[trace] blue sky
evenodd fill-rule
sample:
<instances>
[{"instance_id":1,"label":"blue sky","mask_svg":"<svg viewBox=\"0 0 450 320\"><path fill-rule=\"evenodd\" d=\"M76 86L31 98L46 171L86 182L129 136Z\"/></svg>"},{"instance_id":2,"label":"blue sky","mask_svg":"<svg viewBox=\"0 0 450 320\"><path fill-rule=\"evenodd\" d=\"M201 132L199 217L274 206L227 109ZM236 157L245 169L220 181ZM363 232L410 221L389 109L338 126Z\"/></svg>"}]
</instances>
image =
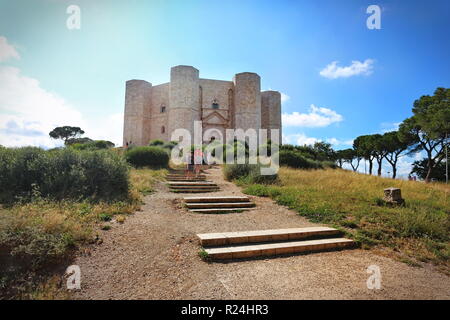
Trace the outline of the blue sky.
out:
<instances>
[{"instance_id":1,"label":"blue sky","mask_svg":"<svg viewBox=\"0 0 450 320\"><path fill-rule=\"evenodd\" d=\"M285 142L302 144L322 140L332 142L337 149L349 147L352 140L359 135L381 132L395 128L396 124L411 115L412 102L423 94L431 94L437 86L450 87L450 37L450 1L365 1L361 0L333 1L108 1L75 0L7 1L0 0L0 63L0 144L54 146L57 142L48 139L48 129L55 125L81 125L89 137L121 142L125 81L129 79L144 79L155 84L169 81L169 68L180 64L196 66L203 78L231 79L235 73L246 71L256 72L261 76L263 89L280 90L283 94L283 133ZM373 4L381 6L381 30L370 30L366 27L367 7ZM66 26L68 5L78 5L81 11L81 30L69 30Z\"/></svg>"}]
</instances>

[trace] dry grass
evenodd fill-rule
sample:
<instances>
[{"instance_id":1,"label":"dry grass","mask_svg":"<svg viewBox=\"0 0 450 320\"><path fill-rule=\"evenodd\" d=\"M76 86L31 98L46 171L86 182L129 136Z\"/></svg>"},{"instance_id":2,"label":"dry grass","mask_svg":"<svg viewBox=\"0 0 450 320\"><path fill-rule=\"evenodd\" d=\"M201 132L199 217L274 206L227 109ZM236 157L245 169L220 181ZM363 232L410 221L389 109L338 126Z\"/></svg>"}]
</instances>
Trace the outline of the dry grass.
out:
<instances>
[{"instance_id":1,"label":"dry grass","mask_svg":"<svg viewBox=\"0 0 450 320\"><path fill-rule=\"evenodd\" d=\"M79 246L96 241L101 237L101 230L109 230L111 226L109 221L115 216L118 223L124 223L127 215L134 213L142 203L142 196L151 193L153 184L162 178L166 170L132 169L130 175L132 187L128 201L120 201L108 203L99 203L64 201L56 202L43 199L36 199L31 202L23 204L17 204L11 207L0 208L0 298L22 298L26 299L47 298L60 298L66 296L58 289L61 281L55 281L53 266L58 266L63 261L70 260L71 256Z\"/></svg>"},{"instance_id":2,"label":"dry grass","mask_svg":"<svg viewBox=\"0 0 450 320\"><path fill-rule=\"evenodd\" d=\"M148 169L132 169L130 176L132 187L131 193L133 198L140 198L142 194L147 195L153 192L153 186L156 181L163 179L167 172L167 170L163 169L156 170Z\"/></svg>"},{"instance_id":3,"label":"dry grass","mask_svg":"<svg viewBox=\"0 0 450 320\"><path fill-rule=\"evenodd\" d=\"M450 251L450 186L438 183L428 184L413 181L395 180L366 175L343 170L300 170L285 168L280 168L279 175L281 184L277 186L247 185L244 192L256 195L272 197L279 203L291 208L315 222L326 223L340 228L366 248L383 247L400 259L413 263L419 262L432 262L448 273L450 269L449 263ZM383 188L396 187L401 188L403 197L406 201L406 206L394 207L383 204Z\"/></svg>"}]
</instances>

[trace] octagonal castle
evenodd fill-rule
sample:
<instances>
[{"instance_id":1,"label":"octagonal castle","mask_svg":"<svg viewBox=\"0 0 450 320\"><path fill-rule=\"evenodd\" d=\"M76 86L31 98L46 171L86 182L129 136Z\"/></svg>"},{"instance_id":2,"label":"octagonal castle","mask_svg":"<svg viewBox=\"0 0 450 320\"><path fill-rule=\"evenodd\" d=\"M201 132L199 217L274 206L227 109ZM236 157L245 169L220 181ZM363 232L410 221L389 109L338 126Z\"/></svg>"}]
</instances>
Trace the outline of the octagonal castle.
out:
<instances>
[{"instance_id":1,"label":"octagonal castle","mask_svg":"<svg viewBox=\"0 0 450 320\"><path fill-rule=\"evenodd\" d=\"M276 91L260 91L260 77L257 73L246 72L236 74L232 81L205 79L199 78L199 70L191 66L181 66L171 67L170 82L153 86L149 82L142 80L130 80L126 82L123 144L146 145L153 139L170 140L171 134L176 128L185 128L193 134L194 121L202 120L203 132L208 129L221 134L225 141L225 129L279 129L281 139L281 94Z\"/></svg>"}]
</instances>

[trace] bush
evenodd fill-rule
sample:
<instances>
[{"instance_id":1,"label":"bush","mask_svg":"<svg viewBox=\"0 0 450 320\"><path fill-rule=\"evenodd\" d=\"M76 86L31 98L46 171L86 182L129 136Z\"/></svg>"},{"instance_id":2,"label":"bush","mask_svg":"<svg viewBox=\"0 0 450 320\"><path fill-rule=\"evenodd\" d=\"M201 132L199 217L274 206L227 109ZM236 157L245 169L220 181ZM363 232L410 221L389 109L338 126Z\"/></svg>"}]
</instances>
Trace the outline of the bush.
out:
<instances>
[{"instance_id":1,"label":"bush","mask_svg":"<svg viewBox=\"0 0 450 320\"><path fill-rule=\"evenodd\" d=\"M147 167L160 168L167 167L169 162L169 156L167 152L163 149L159 147L149 146L144 146L142 147L135 147L128 150L125 154L126 160L133 166L138 168L143 167Z\"/></svg>"},{"instance_id":2,"label":"bush","mask_svg":"<svg viewBox=\"0 0 450 320\"><path fill-rule=\"evenodd\" d=\"M27 201L35 197L51 198L56 200L67 199L72 199L76 200L89 198L93 200L109 200L128 197L129 186L128 175L128 167L123 158L112 152L106 151L78 151L68 148L45 151L39 148L25 147L26 148L0 149L0 203L10 203L22 199Z\"/></svg>"},{"instance_id":3,"label":"bush","mask_svg":"<svg viewBox=\"0 0 450 320\"><path fill-rule=\"evenodd\" d=\"M94 140L96 141L91 141L84 143L75 143L70 145L70 147L75 149L78 150L97 150L113 148L115 144L109 141L103 140Z\"/></svg>"},{"instance_id":4,"label":"bush","mask_svg":"<svg viewBox=\"0 0 450 320\"><path fill-rule=\"evenodd\" d=\"M166 143L163 140L159 139L153 139L155 140L151 140L149 143L149 146L162 146Z\"/></svg>"},{"instance_id":5,"label":"bush","mask_svg":"<svg viewBox=\"0 0 450 320\"><path fill-rule=\"evenodd\" d=\"M288 166L292 168L311 169L316 169L323 168L322 164L318 161L313 160L305 157L299 152L291 150L281 150L279 153L279 157L280 165Z\"/></svg>"},{"instance_id":6,"label":"bush","mask_svg":"<svg viewBox=\"0 0 450 320\"><path fill-rule=\"evenodd\" d=\"M174 147L178 145L178 142L175 141L171 141L167 143L162 144L164 145L161 147L169 151L173 149Z\"/></svg>"},{"instance_id":7,"label":"bush","mask_svg":"<svg viewBox=\"0 0 450 320\"><path fill-rule=\"evenodd\" d=\"M338 167L335 162L331 161L323 161L322 163L321 161L321 166L322 164L323 168L330 168L334 169L338 168Z\"/></svg>"},{"instance_id":8,"label":"bush","mask_svg":"<svg viewBox=\"0 0 450 320\"><path fill-rule=\"evenodd\" d=\"M233 164L229 165L225 165L223 169L224 176L227 181L231 181L249 175L251 170L251 165L245 164Z\"/></svg>"},{"instance_id":9,"label":"bush","mask_svg":"<svg viewBox=\"0 0 450 320\"><path fill-rule=\"evenodd\" d=\"M246 184L256 183L261 184L272 184L278 181L278 174L270 175L261 175L261 165L257 164L232 164L230 165L226 165L223 170L225 179L229 181L240 179L239 180Z\"/></svg>"}]
</instances>

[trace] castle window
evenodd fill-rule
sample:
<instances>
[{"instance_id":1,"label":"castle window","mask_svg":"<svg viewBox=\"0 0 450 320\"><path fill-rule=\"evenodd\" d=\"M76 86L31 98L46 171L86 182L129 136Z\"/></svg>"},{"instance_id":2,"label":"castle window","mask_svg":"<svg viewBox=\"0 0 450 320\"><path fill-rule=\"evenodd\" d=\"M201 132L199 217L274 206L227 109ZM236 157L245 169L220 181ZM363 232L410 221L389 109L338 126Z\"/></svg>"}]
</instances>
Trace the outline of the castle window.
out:
<instances>
[{"instance_id":1,"label":"castle window","mask_svg":"<svg viewBox=\"0 0 450 320\"><path fill-rule=\"evenodd\" d=\"M165 133L165 126L162 126L161 129L161 133Z\"/></svg>"},{"instance_id":2,"label":"castle window","mask_svg":"<svg viewBox=\"0 0 450 320\"><path fill-rule=\"evenodd\" d=\"M218 105L217 99L214 99L212 103L212 108L214 109L218 109L219 107L219 103Z\"/></svg>"},{"instance_id":3,"label":"castle window","mask_svg":"<svg viewBox=\"0 0 450 320\"><path fill-rule=\"evenodd\" d=\"M163 103L160 108L160 112L163 113L167 112L166 111L166 107Z\"/></svg>"}]
</instances>

